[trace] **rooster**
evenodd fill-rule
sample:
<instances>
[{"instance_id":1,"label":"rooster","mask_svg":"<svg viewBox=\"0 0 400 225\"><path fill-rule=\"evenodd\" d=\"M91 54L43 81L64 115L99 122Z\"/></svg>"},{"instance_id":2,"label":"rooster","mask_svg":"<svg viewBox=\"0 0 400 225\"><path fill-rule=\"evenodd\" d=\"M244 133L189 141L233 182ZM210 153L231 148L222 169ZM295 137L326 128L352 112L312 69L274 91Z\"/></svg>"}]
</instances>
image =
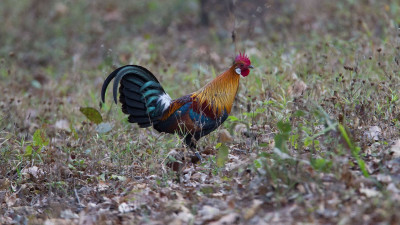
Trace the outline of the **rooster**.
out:
<instances>
[{"instance_id":1,"label":"rooster","mask_svg":"<svg viewBox=\"0 0 400 225\"><path fill-rule=\"evenodd\" d=\"M134 65L127 65L119 68L112 72L106 79L103 84L101 92L102 103L105 103L105 92L110 82L114 79L113 88L113 95L115 103L117 104L118 87L119 84L119 100L122 105L122 112L129 115L128 121L132 123L136 123L142 128L153 126L156 131L168 133L176 133L183 137L186 145L194 151L197 158L195 161L201 160L200 155L196 149L196 142L202 137L209 134L220 126L227 118L231 110L238 89L240 76L246 77L253 67L248 57L244 54L240 54L235 57L233 64L229 69L222 73L199 90L174 100L167 94L155 76L148 70L142 66Z\"/></svg>"}]
</instances>

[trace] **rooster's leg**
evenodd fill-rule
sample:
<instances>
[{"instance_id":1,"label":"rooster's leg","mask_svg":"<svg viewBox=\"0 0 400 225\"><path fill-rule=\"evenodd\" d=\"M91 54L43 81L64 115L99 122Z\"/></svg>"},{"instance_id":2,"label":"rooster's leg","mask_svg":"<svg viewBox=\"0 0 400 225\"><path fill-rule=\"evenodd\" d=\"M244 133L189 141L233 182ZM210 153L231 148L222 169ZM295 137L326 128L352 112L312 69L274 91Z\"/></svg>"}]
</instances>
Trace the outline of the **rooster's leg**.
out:
<instances>
[{"instance_id":1,"label":"rooster's leg","mask_svg":"<svg viewBox=\"0 0 400 225\"><path fill-rule=\"evenodd\" d=\"M193 163L197 163L198 161L202 161L202 158L200 154L197 149L196 142L191 134L187 134L185 138L185 143L194 153L194 155L191 160Z\"/></svg>"}]
</instances>

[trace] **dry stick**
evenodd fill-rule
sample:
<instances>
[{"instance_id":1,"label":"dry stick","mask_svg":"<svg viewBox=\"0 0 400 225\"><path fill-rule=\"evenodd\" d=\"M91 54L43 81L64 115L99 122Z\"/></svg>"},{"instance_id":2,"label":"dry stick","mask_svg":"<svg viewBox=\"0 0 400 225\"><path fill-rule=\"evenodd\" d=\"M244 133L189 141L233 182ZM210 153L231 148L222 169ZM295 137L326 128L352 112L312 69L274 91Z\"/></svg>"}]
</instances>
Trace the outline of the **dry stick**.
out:
<instances>
[{"instance_id":1,"label":"dry stick","mask_svg":"<svg viewBox=\"0 0 400 225\"><path fill-rule=\"evenodd\" d=\"M80 199L77 192L76 188L74 188L74 192L77 202L79 206L83 206L82 205L80 201Z\"/></svg>"}]
</instances>

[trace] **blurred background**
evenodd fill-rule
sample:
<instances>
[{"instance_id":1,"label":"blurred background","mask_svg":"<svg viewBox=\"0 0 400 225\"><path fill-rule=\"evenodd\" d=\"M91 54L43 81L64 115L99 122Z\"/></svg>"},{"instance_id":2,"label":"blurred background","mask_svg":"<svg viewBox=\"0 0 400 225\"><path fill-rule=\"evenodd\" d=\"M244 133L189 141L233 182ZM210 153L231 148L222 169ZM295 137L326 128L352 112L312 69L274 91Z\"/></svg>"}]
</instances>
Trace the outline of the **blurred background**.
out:
<instances>
[{"instance_id":1,"label":"blurred background","mask_svg":"<svg viewBox=\"0 0 400 225\"><path fill-rule=\"evenodd\" d=\"M252 54L271 51L277 46L286 46L285 52L305 47L307 42L315 42L319 41L334 42L338 40L349 41L368 38L365 43L379 44L381 40L386 40L390 34L395 36L400 22L400 10L398 1L382 0L352 0L330 1L308 0L283 0L219 1L215 0L123 1L106 0L102 1L67 0L63 1L47 0L1 0L0 5L0 18L2 22L0 29L0 55L3 62L11 60L18 63L19 67L29 68L32 76L44 70L52 70L53 76L58 77L71 68L75 71L96 67L103 63L116 64L136 63L141 60L169 64L174 62L199 61L210 63L218 68L226 68L225 56L230 59L237 51L248 51ZM179 69L190 69L190 65L181 62Z\"/></svg>"}]
</instances>

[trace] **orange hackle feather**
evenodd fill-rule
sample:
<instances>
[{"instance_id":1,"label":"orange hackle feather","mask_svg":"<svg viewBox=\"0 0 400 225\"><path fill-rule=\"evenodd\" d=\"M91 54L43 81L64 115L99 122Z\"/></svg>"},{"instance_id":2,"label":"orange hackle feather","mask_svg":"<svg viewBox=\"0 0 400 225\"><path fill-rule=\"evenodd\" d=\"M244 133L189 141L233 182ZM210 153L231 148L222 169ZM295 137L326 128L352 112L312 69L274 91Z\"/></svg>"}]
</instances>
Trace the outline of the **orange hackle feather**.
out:
<instances>
[{"instance_id":1,"label":"orange hackle feather","mask_svg":"<svg viewBox=\"0 0 400 225\"><path fill-rule=\"evenodd\" d=\"M168 110L164 114L160 120L165 120L171 116L175 111L188 102L191 101L193 102L193 109L206 114L214 119L220 117L223 113L225 109L228 115L231 111L234 100L238 89L240 76L234 71L235 65L232 66L232 67L212 80L199 90L189 95L185 102L181 99L174 100L171 104Z\"/></svg>"},{"instance_id":2,"label":"orange hackle feather","mask_svg":"<svg viewBox=\"0 0 400 225\"><path fill-rule=\"evenodd\" d=\"M235 68L233 65L230 69L221 74L198 91L193 93L191 97L198 107L203 111L207 112L212 113L213 117L220 117L225 109L228 115L231 111L232 106L238 89L240 76L235 72Z\"/></svg>"}]
</instances>

